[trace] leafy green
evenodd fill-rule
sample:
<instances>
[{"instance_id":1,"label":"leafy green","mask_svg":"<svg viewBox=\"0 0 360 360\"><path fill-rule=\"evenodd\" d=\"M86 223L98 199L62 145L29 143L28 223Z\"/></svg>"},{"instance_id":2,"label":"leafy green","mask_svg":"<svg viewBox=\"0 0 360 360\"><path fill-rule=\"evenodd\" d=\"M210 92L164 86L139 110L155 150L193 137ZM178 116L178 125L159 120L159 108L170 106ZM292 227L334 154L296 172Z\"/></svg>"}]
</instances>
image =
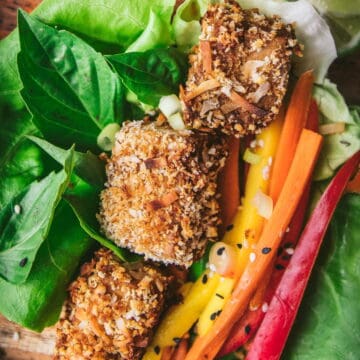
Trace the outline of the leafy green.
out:
<instances>
[{"instance_id":1,"label":"leafy green","mask_svg":"<svg viewBox=\"0 0 360 360\"><path fill-rule=\"evenodd\" d=\"M89 152L85 153L78 152L74 152L74 173L71 178L71 186L68 187L64 195L65 200L69 203L79 221L80 225L85 232L102 245L110 249L121 259L125 261L133 261L139 258L124 249L120 248L101 234L99 223L96 217L98 211L99 201L99 194L105 183L105 168L104 163L95 156ZM29 138L39 146L59 163L63 164L68 151L60 148L42 139L31 136Z\"/></svg>"},{"instance_id":2,"label":"leafy green","mask_svg":"<svg viewBox=\"0 0 360 360\"><path fill-rule=\"evenodd\" d=\"M288 342L287 348L283 358L287 360L298 359L305 360L310 359L325 360L357 360L360 352L360 333L359 329L360 309L357 295L360 293L360 265L359 261L360 253L359 241L360 215L360 195L349 195L343 198L336 211L318 261L315 268L298 316Z\"/></svg>"},{"instance_id":3,"label":"leafy green","mask_svg":"<svg viewBox=\"0 0 360 360\"><path fill-rule=\"evenodd\" d=\"M119 75L126 87L131 91L135 93L140 101L146 104L157 106L161 97L173 93L177 93L179 84L185 79L186 69L186 59L175 48L168 48L166 49L155 49L144 52L137 52L112 55L107 57Z\"/></svg>"},{"instance_id":4,"label":"leafy green","mask_svg":"<svg viewBox=\"0 0 360 360\"><path fill-rule=\"evenodd\" d=\"M52 325L57 321L65 298L68 285L73 278L84 257L95 244L78 225L77 219L75 218L71 208L62 200L56 210L49 234L41 246L36 257L31 273L25 283L14 285L0 278L0 312L10 320L16 322L21 325L40 332L45 327Z\"/></svg>"},{"instance_id":5,"label":"leafy green","mask_svg":"<svg viewBox=\"0 0 360 360\"><path fill-rule=\"evenodd\" d=\"M110 122L122 121L123 99L124 95L118 77L112 71L102 56L94 50L82 40L67 31L59 31L48 26L20 11L18 20L21 51L18 56L18 66L20 75L24 88L21 93L28 108L33 115L33 121L47 139L57 144L68 146L75 142L82 149L96 149L96 138L101 129Z\"/></svg>"},{"instance_id":6,"label":"leafy green","mask_svg":"<svg viewBox=\"0 0 360 360\"><path fill-rule=\"evenodd\" d=\"M49 231L56 207L69 182L73 166L73 154L70 150L63 170L57 173L53 172L40 181L34 181L24 192L13 199L0 210L0 275L8 281L16 284L23 283L27 278L30 272L35 258L39 248L45 239ZM16 211L15 206L20 208Z\"/></svg>"},{"instance_id":7,"label":"leafy green","mask_svg":"<svg viewBox=\"0 0 360 360\"><path fill-rule=\"evenodd\" d=\"M102 245L110 249L121 259L128 262L139 260L139 257L131 253L127 250L119 247L113 242L109 240L101 234L99 223L96 217L98 211L99 197L99 191L85 182L78 178L78 179L74 181L74 186L71 190L69 188L64 197L72 208L79 221L81 226L86 233L96 240Z\"/></svg>"},{"instance_id":8,"label":"leafy green","mask_svg":"<svg viewBox=\"0 0 360 360\"><path fill-rule=\"evenodd\" d=\"M360 149L360 127L359 114L356 109L350 111L345 102L344 99L337 89L336 85L325 78L324 85L315 85L314 96L318 104L321 115L321 123L327 123L344 122L346 125L345 131L340 134L324 135L324 142L314 175L314 180L321 180L326 179L332 176L337 168L356 152Z\"/></svg>"}]
</instances>

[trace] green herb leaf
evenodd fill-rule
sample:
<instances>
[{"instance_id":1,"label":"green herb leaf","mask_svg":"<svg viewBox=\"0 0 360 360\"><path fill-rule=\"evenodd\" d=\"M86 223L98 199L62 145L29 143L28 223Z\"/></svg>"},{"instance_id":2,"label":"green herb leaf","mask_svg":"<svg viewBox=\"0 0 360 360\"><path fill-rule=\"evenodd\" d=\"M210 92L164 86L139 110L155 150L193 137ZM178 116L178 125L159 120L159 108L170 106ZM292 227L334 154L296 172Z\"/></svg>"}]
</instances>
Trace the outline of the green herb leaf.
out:
<instances>
[{"instance_id":1,"label":"green herb leaf","mask_svg":"<svg viewBox=\"0 0 360 360\"><path fill-rule=\"evenodd\" d=\"M38 251L32 270L25 283L14 285L0 278L0 312L10 320L36 331L41 331L46 327L52 325L58 320L63 303L67 295L67 288L69 283L73 278L84 257L95 244L78 225L71 208L62 200L56 210L50 232Z\"/></svg>"},{"instance_id":2,"label":"green herb leaf","mask_svg":"<svg viewBox=\"0 0 360 360\"><path fill-rule=\"evenodd\" d=\"M66 191L64 197L72 208L79 221L81 226L86 233L96 240L102 245L110 249L121 259L128 262L137 261L140 257L131 253L127 250L119 247L113 242L102 235L100 230L100 226L96 216L99 206L99 191L82 180L78 178L74 186Z\"/></svg>"},{"instance_id":3,"label":"green herb leaf","mask_svg":"<svg viewBox=\"0 0 360 360\"><path fill-rule=\"evenodd\" d=\"M27 279L39 248L45 239L49 231L56 207L69 182L71 173L73 168L73 150L70 150L63 170L57 173L53 172L39 182L35 181L21 194L7 204L0 212L0 275L8 281L15 283L22 283Z\"/></svg>"},{"instance_id":4,"label":"green herb leaf","mask_svg":"<svg viewBox=\"0 0 360 360\"><path fill-rule=\"evenodd\" d=\"M105 169L105 163L102 161L95 155L90 152L82 153L83 152L74 151L74 170L75 174L88 183L92 186L99 190L102 189L106 180ZM52 144L40 138L33 136L28 136L29 139L36 144L47 153L55 160L62 165L65 163L66 158L68 155L68 150L63 149Z\"/></svg>"},{"instance_id":5,"label":"green herb leaf","mask_svg":"<svg viewBox=\"0 0 360 360\"><path fill-rule=\"evenodd\" d=\"M33 121L48 140L58 145L69 146L76 142L79 148L96 149L96 138L101 129L109 123L123 120L122 116L124 95L121 84L117 76L112 71L102 56L82 40L67 31L53 29L23 12L19 12L18 22L21 51L18 56L18 68L24 87L21 93L28 108L33 115Z\"/></svg>"},{"instance_id":6,"label":"green herb leaf","mask_svg":"<svg viewBox=\"0 0 360 360\"><path fill-rule=\"evenodd\" d=\"M146 104L157 106L161 97L173 93L178 93L179 84L185 79L186 71L186 57L173 48L157 49L142 52L137 52L112 55L107 57L117 71L125 86L131 91L135 93L140 101Z\"/></svg>"},{"instance_id":7,"label":"green herb leaf","mask_svg":"<svg viewBox=\"0 0 360 360\"><path fill-rule=\"evenodd\" d=\"M359 262L360 254L359 239L360 217L360 195L346 195L342 200L337 209L331 224L330 229L308 287L296 321L288 342L285 353L283 358L289 360L295 359L308 360L312 359L327 360L357 360L360 352L360 334L359 330L360 308L357 294L360 294L360 269Z\"/></svg>"}]
</instances>

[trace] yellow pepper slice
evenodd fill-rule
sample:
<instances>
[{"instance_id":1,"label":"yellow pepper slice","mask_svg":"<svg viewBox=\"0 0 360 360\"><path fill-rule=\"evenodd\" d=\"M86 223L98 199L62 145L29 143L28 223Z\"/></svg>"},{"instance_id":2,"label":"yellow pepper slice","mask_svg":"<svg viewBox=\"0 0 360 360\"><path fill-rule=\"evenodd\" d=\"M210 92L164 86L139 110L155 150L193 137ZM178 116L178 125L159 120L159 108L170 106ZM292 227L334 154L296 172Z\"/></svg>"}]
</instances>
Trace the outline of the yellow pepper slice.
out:
<instances>
[{"instance_id":1,"label":"yellow pepper slice","mask_svg":"<svg viewBox=\"0 0 360 360\"><path fill-rule=\"evenodd\" d=\"M198 318L201 312L211 297L219 282L220 276L209 271L206 271L192 286L189 290L182 303L171 307L165 315L156 332L151 345L148 348L143 358L145 360L151 360L160 359L160 357L154 357L156 354L154 349L160 350L166 347L175 345L174 339L180 338L186 333L187 333Z\"/></svg>"},{"instance_id":2,"label":"yellow pepper slice","mask_svg":"<svg viewBox=\"0 0 360 360\"><path fill-rule=\"evenodd\" d=\"M233 228L225 234L223 241L235 247L238 255L237 268L237 275L233 278L229 278L220 282L209 302L206 306L199 319L198 324L198 332L200 336L205 335L214 323L214 314L222 310L227 299L230 295L237 279L242 273L249 259L251 248L259 239L264 223L264 218L258 215L256 207L252 203L254 197L259 189L264 193L268 193L271 164L275 155L281 132L283 120L283 116L279 115L262 133L256 136L255 146L253 152L259 157L260 161L250 166L245 187L245 195L242 205L235 216L233 223ZM219 298L216 294L221 294L225 299Z\"/></svg>"}]
</instances>

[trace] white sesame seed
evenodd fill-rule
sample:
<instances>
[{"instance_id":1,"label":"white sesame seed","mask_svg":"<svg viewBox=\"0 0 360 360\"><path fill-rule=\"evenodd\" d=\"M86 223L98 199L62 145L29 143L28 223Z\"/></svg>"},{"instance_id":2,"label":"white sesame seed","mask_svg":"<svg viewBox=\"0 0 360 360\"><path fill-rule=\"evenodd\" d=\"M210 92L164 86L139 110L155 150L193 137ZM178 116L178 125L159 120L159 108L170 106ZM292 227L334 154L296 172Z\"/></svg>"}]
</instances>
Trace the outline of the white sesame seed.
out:
<instances>
[{"instance_id":1,"label":"white sesame seed","mask_svg":"<svg viewBox=\"0 0 360 360\"><path fill-rule=\"evenodd\" d=\"M15 214L19 215L21 213L21 209L22 210L20 205L18 204L17 204L14 206L14 210Z\"/></svg>"},{"instance_id":2,"label":"white sesame seed","mask_svg":"<svg viewBox=\"0 0 360 360\"><path fill-rule=\"evenodd\" d=\"M243 246L244 248L248 248L249 246L248 241L245 237L243 241Z\"/></svg>"},{"instance_id":3,"label":"white sesame seed","mask_svg":"<svg viewBox=\"0 0 360 360\"><path fill-rule=\"evenodd\" d=\"M286 227L288 228L284 231L287 233L290 231L290 227Z\"/></svg>"},{"instance_id":4,"label":"white sesame seed","mask_svg":"<svg viewBox=\"0 0 360 360\"><path fill-rule=\"evenodd\" d=\"M260 139L260 141L259 139L257 143L260 148L263 148L264 146L264 140Z\"/></svg>"},{"instance_id":5,"label":"white sesame seed","mask_svg":"<svg viewBox=\"0 0 360 360\"><path fill-rule=\"evenodd\" d=\"M268 307L269 307L267 302L264 302L261 309L262 309L262 312L266 313L268 311Z\"/></svg>"},{"instance_id":6,"label":"white sesame seed","mask_svg":"<svg viewBox=\"0 0 360 360\"><path fill-rule=\"evenodd\" d=\"M250 262L254 262L256 258L256 255L253 251L252 254L251 252L249 256Z\"/></svg>"},{"instance_id":7,"label":"white sesame seed","mask_svg":"<svg viewBox=\"0 0 360 360\"><path fill-rule=\"evenodd\" d=\"M20 334L18 332L14 332L13 335L13 337L12 337L14 341L19 341L20 339Z\"/></svg>"},{"instance_id":8,"label":"white sesame seed","mask_svg":"<svg viewBox=\"0 0 360 360\"><path fill-rule=\"evenodd\" d=\"M268 159L268 165L271 166L273 162L273 158L270 156Z\"/></svg>"},{"instance_id":9,"label":"white sesame seed","mask_svg":"<svg viewBox=\"0 0 360 360\"><path fill-rule=\"evenodd\" d=\"M269 178L270 169L268 165L267 165L263 167L262 170L262 177L264 180L268 180Z\"/></svg>"},{"instance_id":10,"label":"white sesame seed","mask_svg":"<svg viewBox=\"0 0 360 360\"><path fill-rule=\"evenodd\" d=\"M254 140L250 142L250 148L254 149L255 147L256 149L257 144L257 140Z\"/></svg>"},{"instance_id":11,"label":"white sesame seed","mask_svg":"<svg viewBox=\"0 0 360 360\"><path fill-rule=\"evenodd\" d=\"M216 272L216 266L214 264L210 264L209 267L210 271L215 272Z\"/></svg>"},{"instance_id":12,"label":"white sesame seed","mask_svg":"<svg viewBox=\"0 0 360 360\"><path fill-rule=\"evenodd\" d=\"M287 254L292 255L294 254L294 249L292 248L288 248L285 250Z\"/></svg>"}]
</instances>

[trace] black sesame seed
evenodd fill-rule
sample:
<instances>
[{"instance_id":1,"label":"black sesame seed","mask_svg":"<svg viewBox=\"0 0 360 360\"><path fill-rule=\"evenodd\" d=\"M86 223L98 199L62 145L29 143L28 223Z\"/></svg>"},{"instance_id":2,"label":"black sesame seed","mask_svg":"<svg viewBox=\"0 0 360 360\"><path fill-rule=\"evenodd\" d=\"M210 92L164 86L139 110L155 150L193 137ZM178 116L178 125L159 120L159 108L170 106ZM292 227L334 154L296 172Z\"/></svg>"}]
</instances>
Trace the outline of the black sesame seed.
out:
<instances>
[{"instance_id":1,"label":"black sesame seed","mask_svg":"<svg viewBox=\"0 0 360 360\"><path fill-rule=\"evenodd\" d=\"M220 247L217 251L217 255L221 256L225 250L225 247Z\"/></svg>"},{"instance_id":2,"label":"black sesame seed","mask_svg":"<svg viewBox=\"0 0 360 360\"><path fill-rule=\"evenodd\" d=\"M281 247L279 247L277 252L277 256L280 256L283 251L283 248Z\"/></svg>"},{"instance_id":3,"label":"black sesame seed","mask_svg":"<svg viewBox=\"0 0 360 360\"><path fill-rule=\"evenodd\" d=\"M27 264L28 258L26 257L20 260L22 261L19 262L19 266L22 267L23 267Z\"/></svg>"},{"instance_id":4,"label":"black sesame seed","mask_svg":"<svg viewBox=\"0 0 360 360\"><path fill-rule=\"evenodd\" d=\"M235 225L231 224L226 227L226 231L230 231L235 227L233 226Z\"/></svg>"},{"instance_id":5,"label":"black sesame seed","mask_svg":"<svg viewBox=\"0 0 360 360\"><path fill-rule=\"evenodd\" d=\"M222 294L216 293L215 295L221 299L224 299L224 296L220 295Z\"/></svg>"},{"instance_id":6,"label":"black sesame seed","mask_svg":"<svg viewBox=\"0 0 360 360\"><path fill-rule=\"evenodd\" d=\"M262 252L263 254L267 254L271 252L271 248L269 247L264 247L263 249L262 247Z\"/></svg>"},{"instance_id":7,"label":"black sesame seed","mask_svg":"<svg viewBox=\"0 0 360 360\"><path fill-rule=\"evenodd\" d=\"M173 339L174 342L177 346L181 341L183 339L176 337L174 338Z\"/></svg>"},{"instance_id":8,"label":"black sesame seed","mask_svg":"<svg viewBox=\"0 0 360 360\"><path fill-rule=\"evenodd\" d=\"M208 279L208 278L207 274L204 274L202 278L202 283L205 284L207 283Z\"/></svg>"},{"instance_id":9,"label":"black sesame seed","mask_svg":"<svg viewBox=\"0 0 360 360\"><path fill-rule=\"evenodd\" d=\"M347 147L348 147L352 144L351 143L345 140L340 140L339 142Z\"/></svg>"},{"instance_id":10,"label":"black sesame seed","mask_svg":"<svg viewBox=\"0 0 360 360\"><path fill-rule=\"evenodd\" d=\"M160 354L160 347L156 345L154 348L154 351L157 355Z\"/></svg>"},{"instance_id":11,"label":"black sesame seed","mask_svg":"<svg viewBox=\"0 0 360 360\"><path fill-rule=\"evenodd\" d=\"M240 243L238 243L237 246L240 250L242 248L242 244Z\"/></svg>"},{"instance_id":12,"label":"black sesame seed","mask_svg":"<svg viewBox=\"0 0 360 360\"><path fill-rule=\"evenodd\" d=\"M276 264L275 267L277 270L283 270L285 267L284 266L280 264Z\"/></svg>"},{"instance_id":13,"label":"black sesame seed","mask_svg":"<svg viewBox=\"0 0 360 360\"><path fill-rule=\"evenodd\" d=\"M251 330L251 326L249 324L245 326L245 333L248 335L249 334Z\"/></svg>"},{"instance_id":14,"label":"black sesame seed","mask_svg":"<svg viewBox=\"0 0 360 360\"><path fill-rule=\"evenodd\" d=\"M217 315L217 312L215 312L210 315L210 320L212 320L212 321L216 319Z\"/></svg>"}]
</instances>

